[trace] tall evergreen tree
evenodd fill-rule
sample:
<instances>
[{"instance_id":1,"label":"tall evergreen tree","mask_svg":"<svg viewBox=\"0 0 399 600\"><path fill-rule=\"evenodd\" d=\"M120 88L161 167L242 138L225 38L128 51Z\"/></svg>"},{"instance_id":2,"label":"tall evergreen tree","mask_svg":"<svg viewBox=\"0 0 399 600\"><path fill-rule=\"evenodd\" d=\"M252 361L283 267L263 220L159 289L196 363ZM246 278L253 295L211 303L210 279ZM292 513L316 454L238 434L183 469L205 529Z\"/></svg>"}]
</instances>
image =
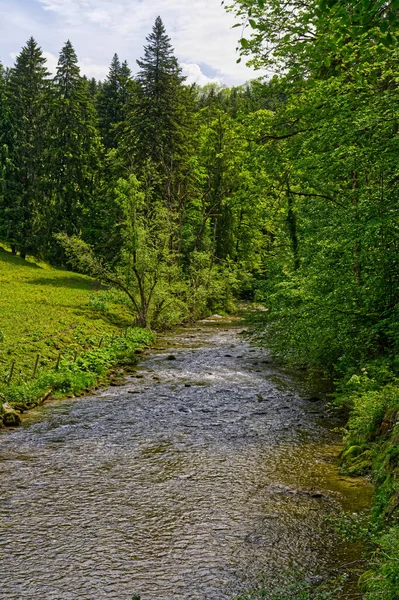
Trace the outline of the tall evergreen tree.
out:
<instances>
[{"instance_id":1,"label":"tall evergreen tree","mask_svg":"<svg viewBox=\"0 0 399 600\"><path fill-rule=\"evenodd\" d=\"M49 104L48 100L49 88L48 72L45 66L46 60L35 40L30 38L16 60L15 66L11 70L8 86L12 138L5 184L7 201L3 203L4 216L3 227L6 239L12 246L14 251L18 248L23 258L29 250L34 253L40 251L43 240L39 237L46 210L43 185L45 173L45 162L44 158L47 145L47 138L49 114Z\"/></svg>"},{"instance_id":2,"label":"tall evergreen tree","mask_svg":"<svg viewBox=\"0 0 399 600\"><path fill-rule=\"evenodd\" d=\"M53 212L52 229L70 234L75 234L81 231L84 226L85 215L90 211L96 177L99 167L100 144L96 125L95 112L90 95L88 82L81 77L76 54L70 41L67 41L60 54L56 75L54 81L54 110L51 124L52 142L49 160L51 183L51 193L53 204Z\"/></svg>"},{"instance_id":3,"label":"tall evergreen tree","mask_svg":"<svg viewBox=\"0 0 399 600\"><path fill-rule=\"evenodd\" d=\"M131 81L131 72L126 61L121 65L118 55L115 54L111 63L109 73L98 95L98 99L97 104L100 130L105 148L110 149L116 147L117 143L117 137L116 126L124 119L127 105L130 96L129 92Z\"/></svg>"},{"instance_id":4,"label":"tall evergreen tree","mask_svg":"<svg viewBox=\"0 0 399 600\"><path fill-rule=\"evenodd\" d=\"M1 62L0 65L0 212L1 216L0 221L0 237L5 239L6 233L4 226L7 221L7 218L5 212L5 189L6 171L8 160L10 140L10 123L9 108L7 100L6 87L6 74Z\"/></svg>"},{"instance_id":5,"label":"tall evergreen tree","mask_svg":"<svg viewBox=\"0 0 399 600\"><path fill-rule=\"evenodd\" d=\"M192 183L190 160L193 150L193 96L189 87L183 85L184 81L169 38L166 33L162 20L158 17L144 49L144 57L136 62L140 68L137 78L138 87L135 98L128 113L120 146L120 152L127 168L133 168L135 172L144 183L147 190L147 202L149 206L155 203L165 206L172 212L171 217L175 224L173 246L179 252L181 248L185 215L185 206L190 194L189 189Z\"/></svg>"},{"instance_id":6,"label":"tall evergreen tree","mask_svg":"<svg viewBox=\"0 0 399 600\"><path fill-rule=\"evenodd\" d=\"M162 19L158 17L151 33L147 38L148 43L144 49L144 57L137 61L140 70L137 76L137 80L140 86L137 105L133 112L133 119L137 135L137 149L139 161L145 160L149 157L156 162L169 163L172 157L184 143L183 123L185 115L183 82L184 82L170 39L167 35Z\"/></svg>"}]
</instances>

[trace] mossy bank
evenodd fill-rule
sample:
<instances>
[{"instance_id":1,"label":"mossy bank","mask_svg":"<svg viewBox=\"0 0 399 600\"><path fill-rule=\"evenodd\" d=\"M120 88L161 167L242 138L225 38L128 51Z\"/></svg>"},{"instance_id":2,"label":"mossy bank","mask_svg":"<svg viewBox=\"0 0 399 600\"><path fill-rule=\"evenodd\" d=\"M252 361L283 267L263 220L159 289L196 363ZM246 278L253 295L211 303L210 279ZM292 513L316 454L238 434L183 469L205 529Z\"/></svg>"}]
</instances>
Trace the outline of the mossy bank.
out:
<instances>
[{"instance_id":1,"label":"mossy bank","mask_svg":"<svg viewBox=\"0 0 399 600\"><path fill-rule=\"evenodd\" d=\"M341 457L343 470L350 475L360 475L369 477L375 485L374 499L369 522L358 527L358 532L369 545L369 562L367 570L359 579L359 590L365 600L396 600L399 596L399 381L384 370L384 375L375 364L363 369L362 375L354 375L343 387L339 400L349 406L350 413L345 440L346 446Z\"/></svg>"}]
</instances>

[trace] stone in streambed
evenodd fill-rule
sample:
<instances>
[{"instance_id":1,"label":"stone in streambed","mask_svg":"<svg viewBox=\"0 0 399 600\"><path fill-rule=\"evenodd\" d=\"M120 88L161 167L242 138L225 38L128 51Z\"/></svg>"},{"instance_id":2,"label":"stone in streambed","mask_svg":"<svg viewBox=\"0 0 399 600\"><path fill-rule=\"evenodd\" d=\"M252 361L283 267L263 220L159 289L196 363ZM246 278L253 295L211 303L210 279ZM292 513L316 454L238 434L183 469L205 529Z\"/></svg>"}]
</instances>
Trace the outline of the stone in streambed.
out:
<instances>
[{"instance_id":1,"label":"stone in streambed","mask_svg":"<svg viewBox=\"0 0 399 600\"><path fill-rule=\"evenodd\" d=\"M111 379L110 378L109 385L112 387L118 387L122 386L126 383L126 379L122 377L116 377Z\"/></svg>"},{"instance_id":2,"label":"stone in streambed","mask_svg":"<svg viewBox=\"0 0 399 600\"><path fill-rule=\"evenodd\" d=\"M6 403L2 407L2 413L1 418L5 427L16 427L21 425L21 418L18 412L13 409Z\"/></svg>"},{"instance_id":3,"label":"stone in streambed","mask_svg":"<svg viewBox=\"0 0 399 600\"><path fill-rule=\"evenodd\" d=\"M347 473L352 476L361 476L367 474L371 470L372 466L373 458L373 454L371 450L366 450L352 461L350 463L346 468Z\"/></svg>"}]
</instances>

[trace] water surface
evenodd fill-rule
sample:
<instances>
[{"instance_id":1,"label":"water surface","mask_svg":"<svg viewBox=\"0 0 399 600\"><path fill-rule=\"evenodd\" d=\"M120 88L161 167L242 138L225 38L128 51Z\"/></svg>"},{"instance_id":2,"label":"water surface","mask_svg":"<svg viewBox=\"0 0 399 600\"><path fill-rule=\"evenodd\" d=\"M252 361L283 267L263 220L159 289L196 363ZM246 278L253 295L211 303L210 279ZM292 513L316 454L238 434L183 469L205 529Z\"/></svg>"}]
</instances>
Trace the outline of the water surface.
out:
<instances>
[{"instance_id":1,"label":"water surface","mask_svg":"<svg viewBox=\"0 0 399 600\"><path fill-rule=\"evenodd\" d=\"M331 575L358 556L353 548L346 546L331 532L324 516L342 509L356 511L368 505L371 490L361 481L339 476L336 466L340 435L333 433L321 403L305 400L309 392L298 378L282 373L271 362L265 350L251 348L239 334L241 326L209 322L161 339L154 351L141 364L126 386L107 389L95 396L52 403L30 413L22 429L0 433L0 489L0 598L7 600L131 600L132 594L140 594L143 600L226 600L263 580L270 587L285 580L294 570L305 570L309 578Z\"/></svg>"}]
</instances>

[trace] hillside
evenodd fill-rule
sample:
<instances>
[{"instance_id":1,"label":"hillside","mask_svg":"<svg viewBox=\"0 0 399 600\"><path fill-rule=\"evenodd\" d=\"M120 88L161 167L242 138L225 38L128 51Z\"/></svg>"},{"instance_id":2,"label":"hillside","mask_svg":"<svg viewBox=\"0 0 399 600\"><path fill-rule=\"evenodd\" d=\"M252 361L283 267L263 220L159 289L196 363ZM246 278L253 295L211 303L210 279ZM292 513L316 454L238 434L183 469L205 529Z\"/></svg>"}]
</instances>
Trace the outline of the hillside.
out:
<instances>
[{"instance_id":1,"label":"hillside","mask_svg":"<svg viewBox=\"0 0 399 600\"><path fill-rule=\"evenodd\" d=\"M63 270L53 268L46 264L21 259L5 251L0 251L0 329L2 336L0 364L3 371L8 369L12 362L16 360L16 371L27 375L33 370L37 355L40 356L39 366L44 367L57 360L59 352L82 351L85 347L97 344L104 335L116 335L131 324L121 305L97 300L98 284L88 277Z\"/></svg>"},{"instance_id":2,"label":"hillside","mask_svg":"<svg viewBox=\"0 0 399 600\"><path fill-rule=\"evenodd\" d=\"M116 364L134 362L135 351L150 341L152 336L149 332L136 328L130 328L133 318L121 299L106 290L100 290L98 284L89 277L54 268L46 264L21 259L2 249L0 255L0 397L16 408L23 410L37 403L48 390L61 395L80 392L97 383Z\"/></svg>"}]
</instances>

